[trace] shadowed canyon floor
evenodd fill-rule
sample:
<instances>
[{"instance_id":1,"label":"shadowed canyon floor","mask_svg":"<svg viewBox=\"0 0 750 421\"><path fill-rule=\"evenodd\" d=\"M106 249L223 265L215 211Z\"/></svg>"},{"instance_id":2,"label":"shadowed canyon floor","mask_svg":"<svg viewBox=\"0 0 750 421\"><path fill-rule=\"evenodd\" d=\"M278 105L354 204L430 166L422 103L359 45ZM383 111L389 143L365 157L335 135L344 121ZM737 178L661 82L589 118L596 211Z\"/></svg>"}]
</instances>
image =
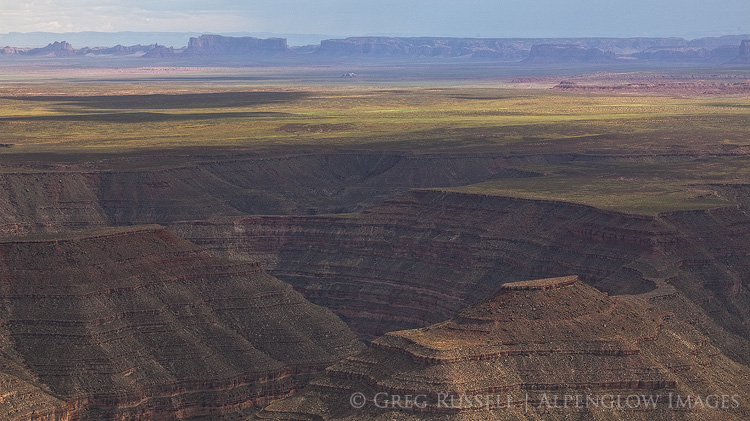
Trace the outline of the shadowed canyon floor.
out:
<instances>
[{"instance_id":1,"label":"shadowed canyon floor","mask_svg":"<svg viewBox=\"0 0 750 421\"><path fill-rule=\"evenodd\" d=\"M569 419L744 419L749 416L750 312L750 131L745 68L672 69L670 74L627 70L580 74L569 68L550 71L443 63L397 68L372 63L353 70L371 77L341 80L341 67L241 68L57 69L42 67L0 78L0 411L12 420L55 415L58 419L227 417L322 418ZM381 391L391 394L511 394L517 404L529 393L535 405L547 394L737 395L740 403L727 411L710 407L655 411L482 411L432 406L420 412L374 407L373 395ZM365 393L370 401L357 413L348 401L353 392Z\"/></svg>"}]
</instances>

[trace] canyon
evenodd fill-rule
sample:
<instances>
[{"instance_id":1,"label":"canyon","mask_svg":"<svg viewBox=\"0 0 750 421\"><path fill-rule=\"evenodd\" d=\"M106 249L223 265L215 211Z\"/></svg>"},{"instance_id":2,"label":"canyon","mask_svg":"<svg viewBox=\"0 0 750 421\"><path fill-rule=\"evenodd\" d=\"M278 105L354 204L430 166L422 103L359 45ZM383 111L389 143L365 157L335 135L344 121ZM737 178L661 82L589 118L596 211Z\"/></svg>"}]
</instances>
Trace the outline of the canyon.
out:
<instances>
[{"instance_id":1,"label":"canyon","mask_svg":"<svg viewBox=\"0 0 750 421\"><path fill-rule=\"evenodd\" d=\"M219 414L264 404L301 388L316 372L363 347L341 321L326 309L313 305L284 283L266 274L258 265L222 260L155 225L123 228L110 228L14 241L0 241L0 278L2 282L2 358L3 389L8 392L0 402L0 411L5 419L106 419L119 417L156 418L182 418Z\"/></svg>"},{"instance_id":2,"label":"canyon","mask_svg":"<svg viewBox=\"0 0 750 421\"><path fill-rule=\"evenodd\" d=\"M741 203L720 208L641 215L603 210L581 204L468 193L447 188L487 180L529 176L511 166L565 162L566 156L507 157L482 155L408 156L393 154L300 155L201 162L175 168L153 170L9 173L1 175L5 189L3 236L10 238L85 228L160 223L176 234L223 257L251 262L291 285L312 302L332 309L364 340L372 340L389 331L424 326L452 317L461 309L488 296L503 282L576 273L584 281L612 294L683 294L693 311L712 315L705 329L729 354L746 362L748 342L748 266L750 222L745 209L748 188L743 185L716 185L714 190Z\"/></svg>"},{"instance_id":3,"label":"canyon","mask_svg":"<svg viewBox=\"0 0 750 421\"><path fill-rule=\"evenodd\" d=\"M724 347L727 354L747 364L748 334L747 245L750 221L744 210L734 207L704 211L673 212L650 216L611 212L577 204L435 190L415 190L360 213L343 216L258 216L169 224L174 232L223 256L258 262L269 272L293 285L312 301L332 309L343 318L362 339L371 340L391 330L420 327L453 317L460 309L480 301L504 282L575 273L583 280L610 294L641 294L657 297L680 295L686 312L711 314L704 326L705 333Z\"/></svg>"},{"instance_id":4,"label":"canyon","mask_svg":"<svg viewBox=\"0 0 750 421\"><path fill-rule=\"evenodd\" d=\"M473 67L460 60L436 67L364 64L350 74L348 65L247 67L45 68L41 59L25 74L0 87L0 419L570 419L747 419L750 399L750 187L746 69L580 73ZM728 397L728 408L709 405L629 411L604 407L563 409L543 405L549 395ZM630 40L628 45L602 39L583 48L565 40L528 45L545 65L585 66L612 59L612 46L667 49L672 41ZM191 40L194 57L273 55L289 48L282 39L266 43L206 36ZM405 54L406 40L348 39L351 56ZM512 406L479 409L467 400L444 406L446 396L506 395ZM393 402L404 396L424 396L425 407L404 408ZM148 50L171 60L177 50L157 45ZM717 39L679 47L699 49L725 43ZM448 41L410 40L443 49ZM365 396L361 409L351 403L355 392Z\"/></svg>"},{"instance_id":5,"label":"canyon","mask_svg":"<svg viewBox=\"0 0 750 421\"><path fill-rule=\"evenodd\" d=\"M496 295L462 311L449 320L422 328L388 333L372 342L370 348L328 368L325 376L315 380L300 394L272 403L257 415L259 419L531 419L570 419L571 415L587 419L616 415L628 419L700 419L705 416L726 419L745 419L748 410L734 410L727 406L700 412L694 408L685 408L678 416L668 401L672 396L706 396L712 390L724 390L739 401L748 394L742 383L733 383L732 378L747 377L748 370L723 356L705 337L677 319L637 300L609 297L571 277L505 283ZM628 406L600 405L599 398L606 395L612 401L634 395L652 397L656 403L646 409L645 401ZM585 403L592 396L596 404ZM563 405L565 396L573 397ZM718 373L733 373L726 377ZM351 396L363 397L358 401Z\"/></svg>"}]
</instances>

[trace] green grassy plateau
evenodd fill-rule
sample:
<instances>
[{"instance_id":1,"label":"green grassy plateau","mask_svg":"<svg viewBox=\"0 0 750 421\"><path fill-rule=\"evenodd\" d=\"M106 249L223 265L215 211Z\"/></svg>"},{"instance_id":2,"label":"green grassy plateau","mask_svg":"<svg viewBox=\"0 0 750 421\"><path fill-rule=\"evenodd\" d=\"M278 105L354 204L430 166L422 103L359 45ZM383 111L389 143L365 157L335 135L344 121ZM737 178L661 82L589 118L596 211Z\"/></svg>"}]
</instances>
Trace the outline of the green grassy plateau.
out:
<instances>
[{"instance_id":1,"label":"green grassy plateau","mask_svg":"<svg viewBox=\"0 0 750 421\"><path fill-rule=\"evenodd\" d=\"M154 167L185 164L199 156L232 153L281 153L353 151L393 151L407 153L488 153L512 156L567 155L567 164L523 168L539 175L530 178L496 179L459 189L464 191L572 201L610 209L650 213L671 210L722 206L733 203L709 188L709 184L742 183L748 180L750 137L750 99L745 95L678 95L655 92L632 94L605 92L563 92L540 85L517 85L497 79L457 83L436 81L397 83L335 80L304 82L298 74L279 81L271 77L273 69L247 71L222 69L214 74L196 70L141 76L119 74L109 80L103 70L60 75L52 81L49 70L26 77L19 73L2 76L0 85L0 171L14 171L32 161L75 164L125 156L142 158L136 162L105 164Z\"/></svg>"}]
</instances>

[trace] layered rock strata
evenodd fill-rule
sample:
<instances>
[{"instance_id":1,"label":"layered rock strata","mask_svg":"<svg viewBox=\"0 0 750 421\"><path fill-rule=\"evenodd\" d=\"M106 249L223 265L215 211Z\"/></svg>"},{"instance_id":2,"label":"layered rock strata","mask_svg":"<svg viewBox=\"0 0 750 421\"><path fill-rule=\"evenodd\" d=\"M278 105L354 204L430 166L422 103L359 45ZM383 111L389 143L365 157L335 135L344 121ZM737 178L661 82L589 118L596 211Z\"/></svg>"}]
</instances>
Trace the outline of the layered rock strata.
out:
<instances>
[{"instance_id":1,"label":"layered rock strata","mask_svg":"<svg viewBox=\"0 0 750 421\"><path fill-rule=\"evenodd\" d=\"M83 234L0 242L0 383L5 394L0 405L12 419L42 418L97 419L133 418L168 419L236 412L289 394L303 386L313 374L362 347L343 322L327 310L308 302L288 285L265 273L258 265L222 260L156 226L125 229L109 229Z\"/></svg>"},{"instance_id":2,"label":"layered rock strata","mask_svg":"<svg viewBox=\"0 0 750 421\"><path fill-rule=\"evenodd\" d=\"M745 419L750 413L747 403L750 370L729 360L695 329L638 300L609 297L571 277L505 284L497 295L461 312L453 319L423 328L389 333L374 341L370 348L328 368L325 377L313 381L301 394L274 402L257 415L263 419L460 419L465 420L504 419ZM724 406L720 397L705 406L706 396L727 395ZM702 404L689 407L683 403L689 396L694 404L699 395Z\"/></svg>"},{"instance_id":3,"label":"layered rock strata","mask_svg":"<svg viewBox=\"0 0 750 421\"><path fill-rule=\"evenodd\" d=\"M369 207L416 187L456 186L484 181L508 166L529 163L563 162L567 157L508 157L488 155L423 155L371 153L343 153L339 154L304 154L262 157L253 156L221 157L165 168L149 168L134 170L63 169L9 170L0 172L0 237L42 232L55 232L96 226L165 223L183 220L205 219L217 216L253 214L309 214L354 211Z\"/></svg>"},{"instance_id":4,"label":"layered rock strata","mask_svg":"<svg viewBox=\"0 0 750 421\"><path fill-rule=\"evenodd\" d=\"M464 307L485 298L506 281L577 272L585 280L608 286L609 292L626 293L646 292L654 286L628 264L635 261L657 241L669 241L675 230L662 224L653 226L651 218L607 212L580 205L426 190L418 190L385 202L382 206L357 214L338 216L253 216L231 219L178 223L170 226L180 235L226 256L259 262L277 276L289 282L315 302L328 307L346 319L363 338L372 339L388 331L423 326L451 317Z\"/></svg>"},{"instance_id":5,"label":"layered rock strata","mask_svg":"<svg viewBox=\"0 0 750 421\"><path fill-rule=\"evenodd\" d=\"M257 216L178 223L170 226L180 235L228 257L254 261L291 284L311 301L328 307L341 316L363 339L372 340L388 331L425 326L454 316L458 311L489 296L504 282L577 272L582 280L613 294L650 294L654 296L686 297L696 311L705 310L718 328L707 328L732 357L748 362L748 351L750 295L748 289L750 258L750 217L737 207L704 211L675 212L649 216L606 211L579 204L431 190L416 190L359 214L316 216ZM719 333L724 328L729 334L721 339Z\"/></svg>"}]
</instances>

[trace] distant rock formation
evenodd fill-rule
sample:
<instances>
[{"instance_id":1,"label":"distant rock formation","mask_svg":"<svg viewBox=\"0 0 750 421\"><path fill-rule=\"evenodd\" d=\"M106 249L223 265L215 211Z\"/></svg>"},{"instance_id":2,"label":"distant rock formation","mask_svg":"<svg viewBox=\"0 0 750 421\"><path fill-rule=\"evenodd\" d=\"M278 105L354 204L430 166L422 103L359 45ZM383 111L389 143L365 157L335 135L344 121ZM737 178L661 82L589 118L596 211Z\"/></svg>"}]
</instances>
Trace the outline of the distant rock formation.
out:
<instances>
[{"instance_id":1,"label":"distant rock formation","mask_svg":"<svg viewBox=\"0 0 750 421\"><path fill-rule=\"evenodd\" d=\"M649 49L635 54L632 56L640 59L666 61L672 62L683 61L701 61L711 58L711 50L700 48L674 47L676 48L663 48Z\"/></svg>"},{"instance_id":2,"label":"distant rock formation","mask_svg":"<svg viewBox=\"0 0 750 421\"><path fill-rule=\"evenodd\" d=\"M262 39L251 37L230 37L218 35L203 35L199 37L191 37L184 54L192 56L220 56L243 55L266 55L286 52L288 48L286 39L280 38L274 38Z\"/></svg>"},{"instance_id":3,"label":"distant rock formation","mask_svg":"<svg viewBox=\"0 0 750 421\"><path fill-rule=\"evenodd\" d=\"M125 46L119 44L113 47L101 47L95 48L85 47L77 51L79 55L108 55L121 56L145 54L156 48L163 48L157 44L145 45L141 45Z\"/></svg>"},{"instance_id":4,"label":"distant rock formation","mask_svg":"<svg viewBox=\"0 0 750 421\"><path fill-rule=\"evenodd\" d=\"M15 55L19 54L19 49L15 47L7 46L0 48L0 56L11 55Z\"/></svg>"},{"instance_id":5,"label":"distant rock formation","mask_svg":"<svg viewBox=\"0 0 750 421\"><path fill-rule=\"evenodd\" d=\"M50 44L45 47L41 48L36 48L26 51L24 54L28 56L41 56L64 57L72 57L76 56L76 52L73 48L72 45L65 41L60 42L55 42Z\"/></svg>"},{"instance_id":6,"label":"distant rock formation","mask_svg":"<svg viewBox=\"0 0 750 421\"><path fill-rule=\"evenodd\" d=\"M0 56L19 56L42 57L65 57L88 56L101 56L105 55L118 56L135 56L158 57L165 58L173 56L176 52L174 48L156 44L146 45L135 45L131 46L117 45L113 47L84 47L76 50L70 43L63 41L52 43L42 48L20 48L8 46L0 48Z\"/></svg>"},{"instance_id":7,"label":"distant rock formation","mask_svg":"<svg viewBox=\"0 0 750 421\"><path fill-rule=\"evenodd\" d=\"M173 47L168 47L156 44L149 48L148 52L147 52L141 57L148 58L170 58L175 56L175 51Z\"/></svg>"},{"instance_id":8,"label":"distant rock formation","mask_svg":"<svg viewBox=\"0 0 750 421\"><path fill-rule=\"evenodd\" d=\"M86 47L76 50L67 42L55 42L43 48L25 48L9 46L0 49L0 56L70 57L75 56L142 56L146 58L211 57L230 59L234 57L273 57L281 54L297 58L318 60L325 57L414 58L457 58L496 61L548 64L561 63L608 63L622 57L631 61L644 60L655 62L692 62L725 63L737 58L736 44L748 36L729 36L686 40L682 38L459 38L437 37L354 37L324 40L318 45L309 45L301 47L289 47L285 38L274 38L236 37L208 34L190 38L187 47L168 47L156 44L106 47Z\"/></svg>"},{"instance_id":9,"label":"distant rock formation","mask_svg":"<svg viewBox=\"0 0 750 421\"><path fill-rule=\"evenodd\" d=\"M597 48L589 48L584 46L572 44L540 44L532 46L529 56L524 62L539 64L568 63L601 63L615 61L615 54L610 51L605 52Z\"/></svg>"},{"instance_id":10,"label":"distant rock formation","mask_svg":"<svg viewBox=\"0 0 750 421\"><path fill-rule=\"evenodd\" d=\"M445 38L423 37L408 38L380 37L352 37L344 39L323 40L317 52L319 55L348 56L358 55L362 56L385 57L389 56L400 57L463 57L490 58L512 60L519 60L526 56L527 48L521 43L511 40L460 38Z\"/></svg>"},{"instance_id":11,"label":"distant rock formation","mask_svg":"<svg viewBox=\"0 0 750 421\"><path fill-rule=\"evenodd\" d=\"M674 404L675 396L725 394L728 403L721 408L715 405L690 408L708 419L745 420L750 413L750 409L740 406L749 396L745 383L750 370L731 361L693 326L643 301L608 296L570 276L505 284L495 296L463 311L453 319L423 328L388 333L372 342L371 347L328 368L325 377L314 379L302 393L273 403L258 414L260 419L459 419L463 420L604 419L612 415L611 401L633 395L660 397L658 405L619 407L617 419L678 419L685 411ZM558 406L564 396L579 397L579 405Z\"/></svg>"},{"instance_id":12,"label":"distant rock formation","mask_svg":"<svg viewBox=\"0 0 750 421\"><path fill-rule=\"evenodd\" d=\"M369 341L389 331L422 327L453 317L458 311L488 296L504 281L556 276L574 271L582 279L612 294L662 293L672 288L653 279L680 280L676 297L687 296L690 305L680 304L683 309L697 312L700 305L720 327L711 329L712 339L731 357L749 362L750 331L746 316L727 309L745 306L748 288L741 283L750 276L750 231L739 231L736 227L750 224L750 219L743 209L679 212L657 216L623 214L572 203L532 200L445 191L413 189L407 194L386 201L363 212L344 216L254 216L208 223L180 222L169 227L181 236L220 254L260 262L274 275L291 284L311 301L327 307L344 319L360 337ZM359 168L378 174L362 184L416 182L428 174L437 186L491 175L491 169L504 165L488 156L481 159L427 162L407 158L390 165L384 156L371 168L363 158L358 158ZM737 191L728 187L722 197L750 198L750 187ZM655 261L671 262L657 270ZM722 328L735 334L724 336ZM431 167L445 170L428 172Z\"/></svg>"},{"instance_id":13,"label":"distant rock formation","mask_svg":"<svg viewBox=\"0 0 750 421\"><path fill-rule=\"evenodd\" d=\"M735 60L731 63L750 63L750 40L743 40L740 45L739 50L739 54Z\"/></svg>"},{"instance_id":14,"label":"distant rock formation","mask_svg":"<svg viewBox=\"0 0 750 421\"><path fill-rule=\"evenodd\" d=\"M714 48L710 48L689 46L673 46L671 47L654 47L643 50L628 56L641 60L645 60L661 62L705 62L724 63L736 57L737 53L737 46L721 46Z\"/></svg>"},{"instance_id":15,"label":"distant rock formation","mask_svg":"<svg viewBox=\"0 0 750 421\"><path fill-rule=\"evenodd\" d=\"M732 60L737 57L737 48L736 44L732 45L728 45L722 46L715 48L710 51L711 61L721 63L725 63Z\"/></svg>"}]
</instances>

